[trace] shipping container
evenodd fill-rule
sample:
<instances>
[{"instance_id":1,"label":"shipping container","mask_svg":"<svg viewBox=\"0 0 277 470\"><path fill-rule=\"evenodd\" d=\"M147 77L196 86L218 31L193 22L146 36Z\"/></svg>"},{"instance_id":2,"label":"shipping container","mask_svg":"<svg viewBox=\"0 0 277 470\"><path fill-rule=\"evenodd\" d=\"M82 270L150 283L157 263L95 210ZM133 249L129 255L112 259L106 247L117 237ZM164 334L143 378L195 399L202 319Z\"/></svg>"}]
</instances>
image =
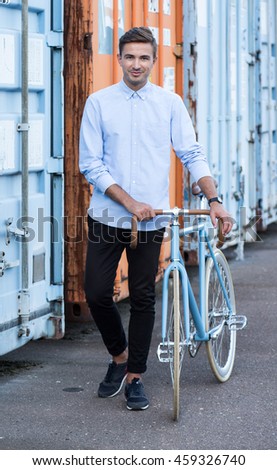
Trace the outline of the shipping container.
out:
<instances>
[{"instance_id":1,"label":"shipping container","mask_svg":"<svg viewBox=\"0 0 277 470\"><path fill-rule=\"evenodd\" d=\"M186 0L184 4L184 98L191 115L199 140L205 148L213 175L218 183L225 205L237 222L229 244L237 244L238 257L243 257L243 246L245 241L254 241L259 239L258 230L265 229L268 224L277 220L276 141L276 16L277 5L275 0Z\"/></svg>"},{"instance_id":2,"label":"shipping container","mask_svg":"<svg viewBox=\"0 0 277 470\"><path fill-rule=\"evenodd\" d=\"M84 105L89 94L121 80L121 71L116 58L119 36L131 27L145 25L151 28L158 42L158 60L151 77L152 82L181 94L191 116L199 142L203 145L225 205L237 222L226 246L235 245L239 259L243 257L244 242L259 239L258 232L277 220L276 145L277 133L276 74L277 6L274 0L72 0L16 0L4 2L0 0L0 224L0 354L10 351L33 339L43 337L61 337L64 330L64 305L67 320L86 321L91 319L84 297L83 281L87 241L87 211L92 189L79 171L78 158L79 131ZM190 192L190 178L172 152L170 180L171 205L193 207L196 203ZM123 255L119 265L114 287L114 300L118 301L128 296L127 260ZM184 245L186 262L197 263L196 246L193 239ZM169 245L165 244L162 249L157 280L161 277L169 255Z\"/></svg>"},{"instance_id":3,"label":"shipping container","mask_svg":"<svg viewBox=\"0 0 277 470\"><path fill-rule=\"evenodd\" d=\"M85 101L89 94L119 81L122 75L117 59L119 37L131 27L145 25L150 27L157 40L158 46L158 59L150 79L157 84L182 95L183 91L182 40L182 2L158 0L126 0L84 0L80 2L76 1L65 2L65 36L64 40L65 50L65 63L64 68L65 86L65 217L68 222L65 240L65 291L66 319L84 321L91 319L84 296L83 285L87 235L86 218L91 189L85 179L80 174L78 164L78 142L81 117ZM173 152L170 179L170 191L171 205L181 205L183 200L182 169ZM114 300L118 301L128 296L128 268L126 256L123 255L118 268L114 288ZM169 257L169 244L165 244L162 249L157 280L162 276L165 264Z\"/></svg>"},{"instance_id":4,"label":"shipping container","mask_svg":"<svg viewBox=\"0 0 277 470\"><path fill-rule=\"evenodd\" d=\"M256 144L256 167L257 181L256 206L258 214L261 216L260 225L260 230L265 230L268 224L277 220L277 149L276 145L277 141L277 103L276 99L277 73L276 48L277 42L277 4L275 0L260 1L254 12L255 28L258 33L255 37L256 41L256 46L255 53L257 58L256 85L256 129L257 133Z\"/></svg>"},{"instance_id":5,"label":"shipping container","mask_svg":"<svg viewBox=\"0 0 277 470\"><path fill-rule=\"evenodd\" d=\"M62 75L62 27L63 21L62 0L38 0L20 1L0 2L0 227L0 356L25 344L31 340L43 337L58 338L63 335L64 327L63 286L63 244L62 240L63 206L63 110L62 98L63 94Z\"/></svg>"}]
</instances>

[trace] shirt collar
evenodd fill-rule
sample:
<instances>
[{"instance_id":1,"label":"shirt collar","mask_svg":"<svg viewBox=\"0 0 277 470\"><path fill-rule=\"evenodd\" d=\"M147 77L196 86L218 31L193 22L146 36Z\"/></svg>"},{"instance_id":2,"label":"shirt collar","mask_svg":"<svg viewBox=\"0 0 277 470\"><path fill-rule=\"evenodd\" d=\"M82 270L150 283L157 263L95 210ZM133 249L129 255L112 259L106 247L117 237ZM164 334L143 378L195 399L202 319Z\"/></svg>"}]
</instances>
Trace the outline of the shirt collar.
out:
<instances>
[{"instance_id":1,"label":"shirt collar","mask_svg":"<svg viewBox=\"0 0 277 470\"><path fill-rule=\"evenodd\" d=\"M148 80L147 83L142 88L137 91L135 91L127 86L123 79L119 82L119 85L124 94L125 94L126 100L129 100L135 93L140 98L143 100L145 100L151 88L151 84Z\"/></svg>"}]
</instances>

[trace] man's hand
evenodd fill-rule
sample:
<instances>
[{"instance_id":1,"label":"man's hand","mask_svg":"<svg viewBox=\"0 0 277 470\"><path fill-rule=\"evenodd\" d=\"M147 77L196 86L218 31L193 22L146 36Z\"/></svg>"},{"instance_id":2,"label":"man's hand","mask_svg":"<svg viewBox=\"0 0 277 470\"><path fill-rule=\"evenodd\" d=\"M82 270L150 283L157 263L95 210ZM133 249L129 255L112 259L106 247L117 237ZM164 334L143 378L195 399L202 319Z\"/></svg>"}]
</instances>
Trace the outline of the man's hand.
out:
<instances>
[{"instance_id":1,"label":"man's hand","mask_svg":"<svg viewBox=\"0 0 277 470\"><path fill-rule=\"evenodd\" d=\"M214 201L216 202L211 202L210 207L210 215L213 226L216 227L217 225L217 219L220 219L222 222L222 231L223 235L227 235L231 231L234 221L230 213L229 214L221 203ZM208 200L214 197L217 197L217 191L214 179L208 176L206 177L202 177L197 183Z\"/></svg>"},{"instance_id":2,"label":"man's hand","mask_svg":"<svg viewBox=\"0 0 277 470\"><path fill-rule=\"evenodd\" d=\"M106 193L110 198L119 203L123 206L132 214L136 216L139 221L145 220L149 220L155 217L155 212L153 208L148 204L138 201L134 199L124 190L117 184L112 184L106 191Z\"/></svg>"},{"instance_id":3,"label":"man's hand","mask_svg":"<svg viewBox=\"0 0 277 470\"><path fill-rule=\"evenodd\" d=\"M155 212L153 208L149 205L148 204L139 202L135 200L134 199L128 207L129 212L130 212L137 217L138 221L147 220L149 220L155 217Z\"/></svg>"},{"instance_id":4,"label":"man's hand","mask_svg":"<svg viewBox=\"0 0 277 470\"><path fill-rule=\"evenodd\" d=\"M210 216L213 226L216 227L217 225L217 219L220 219L222 222L222 233L225 237L231 230L234 222L234 220L231 216L225 209L223 205L217 202L212 202L210 205Z\"/></svg>"}]
</instances>

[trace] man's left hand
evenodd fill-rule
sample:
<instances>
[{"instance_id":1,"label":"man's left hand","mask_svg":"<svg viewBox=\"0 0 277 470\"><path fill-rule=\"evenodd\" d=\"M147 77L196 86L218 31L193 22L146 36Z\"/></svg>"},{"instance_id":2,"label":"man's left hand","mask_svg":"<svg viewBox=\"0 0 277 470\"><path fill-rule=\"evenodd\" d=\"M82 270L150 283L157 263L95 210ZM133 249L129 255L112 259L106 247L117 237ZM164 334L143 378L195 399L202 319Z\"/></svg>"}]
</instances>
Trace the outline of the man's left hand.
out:
<instances>
[{"instance_id":1,"label":"man's left hand","mask_svg":"<svg viewBox=\"0 0 277 470\"><path fill-rule=\"evenodd\" d=\"M220 219L222 222L222 233L225 237L230 232L234 223L234 219L232 218L231 214L227 212L223 205L217 202L212 202L210 206L210 216L213 226L216 227L217 225L217 219Z\"/></svg>"}]
</instances>

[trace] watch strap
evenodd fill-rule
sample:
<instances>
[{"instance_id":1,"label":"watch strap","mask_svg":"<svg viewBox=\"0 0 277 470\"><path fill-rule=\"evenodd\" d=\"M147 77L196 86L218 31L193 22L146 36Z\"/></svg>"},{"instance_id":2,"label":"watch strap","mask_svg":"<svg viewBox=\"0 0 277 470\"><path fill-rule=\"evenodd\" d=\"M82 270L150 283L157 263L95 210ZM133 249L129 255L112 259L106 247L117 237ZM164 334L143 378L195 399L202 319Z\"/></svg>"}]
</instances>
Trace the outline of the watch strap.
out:
<instances>
[{"instance_id":1,"label":"watch strap","mask_svg":"<svg viewBox=\"0 0 277 470\"><path fill-rule=\"evenodd\" d=\"M211 197L208 201L209 206L212 202L217 202L221 204L222 204L222 202L220 198L218 197L213 197L212 199Z\"/></svg>"}]
</instances>

